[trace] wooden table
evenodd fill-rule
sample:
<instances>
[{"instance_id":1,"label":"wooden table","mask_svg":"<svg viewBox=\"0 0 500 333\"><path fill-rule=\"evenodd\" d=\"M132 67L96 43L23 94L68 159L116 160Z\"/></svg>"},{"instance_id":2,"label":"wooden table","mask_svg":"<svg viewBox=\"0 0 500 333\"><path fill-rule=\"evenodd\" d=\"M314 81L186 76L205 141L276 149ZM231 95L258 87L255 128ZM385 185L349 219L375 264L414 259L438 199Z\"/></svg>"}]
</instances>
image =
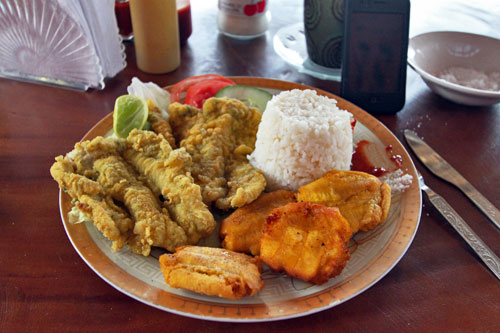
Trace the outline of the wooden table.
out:
<instances>
[{"instance_id":1,"label":"wooden table","mask_svg":"<svg viewBox=\"0 0 500 333\"><path fill-rule=\"evenodd\" d=\"M339 82L319 80L299 73L280 58L273 50L273 36L279 28L300 21L302 14L302 1L271 1L272 23L266 36L246 43L235 42L218 34L216 26L216 1L192 0L193 34L182 50L182 66L168 75L150 75L140 72L135 65L133 44L126 45L128 67L107 83L103 91L78 92L0 79L0 210L1 217L0 266L0 332L15 332L23 330L146 331L215 331L227 329L249 332L269 330L310 332L338 330L345 331L500 331L500 283L444 219L424 200L420 227L412 244L405 256L381 281L357 297L331 309L298 319L256 324L234 324L203 321L161 311L134 300L116 290L101 279L82 261L71 245L62 226L58 204L58 187L48 173L56 155L67 152L99 120L111 111L116 97L126 93L126 87L133 76L165 86L188 76L209 73L237 76L259 76L303 83L335 93L339 93ZM500 105L480 108L456 105L433 94L413 71L408 70L407 97L405 108L394 116L376 116L403 142L403 129L413 129L460 172L496 206L500 208ZM411 35L430 30L464 30L500 37L500 13L493 1L476 4L465 0L451 1L419 1L413 4ZM414 161L429 185L446 198L494 252L500 254L500 231L458 190L433 176L420 163Z\"/></svg>"}]
</instances>

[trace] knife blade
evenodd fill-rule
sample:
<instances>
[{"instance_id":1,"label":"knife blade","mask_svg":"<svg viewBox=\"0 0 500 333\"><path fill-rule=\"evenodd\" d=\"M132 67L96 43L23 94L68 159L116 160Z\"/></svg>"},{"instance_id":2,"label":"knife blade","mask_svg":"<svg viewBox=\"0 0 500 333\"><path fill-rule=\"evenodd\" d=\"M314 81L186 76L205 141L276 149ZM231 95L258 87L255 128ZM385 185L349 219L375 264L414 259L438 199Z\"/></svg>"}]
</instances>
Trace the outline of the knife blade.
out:
<instances>
[{"instance_id":1,"label":"knife blade","mask_svg":"<svg viewBox=\"0 0 500 333\"><path fill-rule=\"evenodd\" d=\"M495 254L481 239L470 227L462 217L451 207L447 201L425 184L422 176L418 173L418 177L421 190L427 194L429 200L433 205L469 245L497 278L500 280L500 259Z\"/></svg>"},{"instance_id":2,"label":"knife blade","mask_svg":"<svg viewBox=\"0 0 500 333\"><path fill-rule=\"evenodd\" d=\"M456 186L495 224L498 229L500 229L500 211L487 199L478 191L457 171L435 151L428 145L413 131L406 129L404 133L406 140L410 147L422 163L436 176Z\"/></svg>"}]
</instances>

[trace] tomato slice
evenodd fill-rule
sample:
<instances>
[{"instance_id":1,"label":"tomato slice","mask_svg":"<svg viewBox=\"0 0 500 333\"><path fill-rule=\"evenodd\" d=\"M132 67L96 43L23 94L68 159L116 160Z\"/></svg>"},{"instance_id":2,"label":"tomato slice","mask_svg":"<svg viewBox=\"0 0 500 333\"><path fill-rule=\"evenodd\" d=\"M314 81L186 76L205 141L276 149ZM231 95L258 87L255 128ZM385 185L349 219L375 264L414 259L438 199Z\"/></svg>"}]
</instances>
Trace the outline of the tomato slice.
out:
<instances>
[{"instance_id":1,"label":"tomato slice","mask_svg":"<svg viewBox=\"0 0 500 333\"><path fill-rule=\"evenodd\" d=\"M209 98L214 96L220 89L229 85L233 85L234 83L223 81L216 79L210 80L204 80L194 84L187 90L186 98L185 103L193 106L198 108L202 107L204 102Z\"/></svg>"},{"instance_id":2,"label":"tomato slice","mask_svg":"<svg viewBox=\"0 0 500 333\"><path fill-rule=\"evenodd\" d=\"M171 88L171 95L170 97L171 103L180 101L182 93L186 93L189 88L195 84L205 80L218 80L232 84L235 84L235 82L223 76L216 74L205 74L207 75L202 75L190 77L180 81Z\"/></svg>"}]
</instances>

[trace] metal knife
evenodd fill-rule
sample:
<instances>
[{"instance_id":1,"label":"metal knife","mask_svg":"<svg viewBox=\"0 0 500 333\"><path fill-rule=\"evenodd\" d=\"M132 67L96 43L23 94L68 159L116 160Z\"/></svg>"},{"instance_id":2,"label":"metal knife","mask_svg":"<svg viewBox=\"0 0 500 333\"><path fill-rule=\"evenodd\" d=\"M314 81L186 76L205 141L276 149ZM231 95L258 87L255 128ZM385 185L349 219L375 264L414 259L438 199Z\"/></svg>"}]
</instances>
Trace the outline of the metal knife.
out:
<instances>
[{"instance_id":1,"label":"metal knife","mask_svg":"<svg viewBox=\"0 0 500 333\"><path fill-rule=\"evenodd\" d=\"M419 178L420 188L425 191L430 201L434 206L462 237L471 247L497 278L500 280L500 259L495 254L479 237L459 215L441 196L436 193L425 184L423 178L419 173Z\"/></svg>"},{"instance_id":2,"label":"metal knife","mask_svg":"<svg viewBox=\"0 0 500 333\"><path fill-rule=\"evenodd\" d=\"M406 140L413 151L422 163L435 175L445 180L459 188L496 226L496 227L500 229L500 211L478 191L460 174L436 152L412 131L407 129L404 133Z\"/></svg>"}]
</instances>

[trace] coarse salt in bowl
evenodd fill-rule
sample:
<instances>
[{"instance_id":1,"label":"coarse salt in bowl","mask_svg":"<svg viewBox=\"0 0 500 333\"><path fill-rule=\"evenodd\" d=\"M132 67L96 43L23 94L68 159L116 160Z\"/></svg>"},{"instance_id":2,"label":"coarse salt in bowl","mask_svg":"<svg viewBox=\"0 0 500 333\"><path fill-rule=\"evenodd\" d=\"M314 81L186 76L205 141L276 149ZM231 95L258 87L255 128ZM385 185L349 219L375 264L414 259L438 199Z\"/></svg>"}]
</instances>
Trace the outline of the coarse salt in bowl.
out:
<instances>
[{"instance_id":1,"label":"coarse salt in bowl","mask_svg":"<svg viewBox=\"0 0 500 333\"><path fill-rule=\"evenodd\" d=\"M422 78L432 91L447 99L460 104L475 106L483 106L495 104L500 102L500 55L500 39L469 33L446 31L440 31L421 34L410 39L408 54L408 63Z\"/></svg>"}]
</instances>

